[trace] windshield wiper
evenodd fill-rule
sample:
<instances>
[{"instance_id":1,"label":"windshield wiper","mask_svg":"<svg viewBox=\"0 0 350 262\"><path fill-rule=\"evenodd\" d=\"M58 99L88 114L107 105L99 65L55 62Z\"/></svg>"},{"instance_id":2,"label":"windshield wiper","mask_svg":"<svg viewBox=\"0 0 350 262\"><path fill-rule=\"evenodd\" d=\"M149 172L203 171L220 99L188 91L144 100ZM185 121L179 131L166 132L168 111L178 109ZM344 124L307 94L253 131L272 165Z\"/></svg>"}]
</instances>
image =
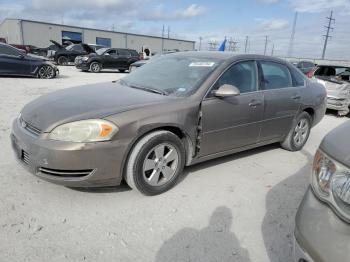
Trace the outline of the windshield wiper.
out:
<instances>
[{"instance_id":1,"label":"windshield wiper","mask_svg":"<svg viewBox=\"0 0 350 262\"><path fill-rule=\"evenodd\" d=\"M165 91L161 90L146 86L139 86L127 83L127 82L123 80L119 80L119 82L123 85L125 85L129 87L145 91L154 93L163 95L168 96L169 94Z\"/></svg>"}]
</instances>

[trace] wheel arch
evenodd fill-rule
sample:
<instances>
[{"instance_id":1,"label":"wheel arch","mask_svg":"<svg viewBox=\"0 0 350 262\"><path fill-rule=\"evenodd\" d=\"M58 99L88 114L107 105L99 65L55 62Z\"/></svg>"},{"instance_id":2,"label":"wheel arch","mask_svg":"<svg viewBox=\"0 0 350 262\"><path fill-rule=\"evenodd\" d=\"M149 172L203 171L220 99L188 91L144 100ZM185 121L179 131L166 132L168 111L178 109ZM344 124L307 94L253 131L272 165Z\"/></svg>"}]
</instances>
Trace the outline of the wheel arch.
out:
<instances>
[{"instance_id":1,"label":"wheel arch","mask_svg":"<svg viewBox=\"0 0 350 262\"><path fill-rule=\"evenodd\" d=\"M130 144L127 150L122 163L121 172L123 179L125 175L125 171L127 164L128 160L133 149L137 143L139 141L145 136L151 133L164 130L164 131L168 131L176 135L182 142L184 146L186 155L185 157L186 161L185 166L189 165L192 159L194 150L194 145L189 135L180 127L176 125L160 125L162 126L152 127L147 127L143 129L143 131L139 133L137 137L133 139L133 140Z\"/></svg>"},{"instance_id":2,"label":"wheel arch","mask_svg":"<svg viewBox=\"0 0 350 262\"><path fill-rule=\"evenodd\" d=\"M305 112L309 114L311 118L312 122L312 126L314 121L315 115L315 110L311 107L307 107L303 109L302 112Z\"/></svg>"}]
</instances>

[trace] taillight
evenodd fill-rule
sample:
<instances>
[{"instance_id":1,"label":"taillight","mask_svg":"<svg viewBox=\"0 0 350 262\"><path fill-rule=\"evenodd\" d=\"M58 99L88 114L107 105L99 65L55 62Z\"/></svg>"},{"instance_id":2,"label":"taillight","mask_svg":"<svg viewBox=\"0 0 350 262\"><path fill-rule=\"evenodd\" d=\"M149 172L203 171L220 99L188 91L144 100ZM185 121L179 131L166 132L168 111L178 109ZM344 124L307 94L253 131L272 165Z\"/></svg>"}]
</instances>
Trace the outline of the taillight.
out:
<instances>
[{"instance_id":1,"label":"taillight","mask_svg":"<svg viewBox=\"0 0 350 262\"><path fill-rule=\"evenodd\" d=\"M308 78L312 78L313 77L315 72L317 69L317 67L314 67L311 71L306 74Z\"/></svg>"}]
</instances>

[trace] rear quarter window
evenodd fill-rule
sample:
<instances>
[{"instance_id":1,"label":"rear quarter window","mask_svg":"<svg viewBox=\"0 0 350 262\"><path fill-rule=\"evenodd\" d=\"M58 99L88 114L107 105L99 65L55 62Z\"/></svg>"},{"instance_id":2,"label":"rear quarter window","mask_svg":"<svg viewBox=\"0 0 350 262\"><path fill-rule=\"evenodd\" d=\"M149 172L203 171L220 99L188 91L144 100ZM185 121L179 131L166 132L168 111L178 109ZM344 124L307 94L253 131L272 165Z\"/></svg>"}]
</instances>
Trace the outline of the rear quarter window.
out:
<instances>
[{"instance_id":1,"label":"rear quarter window","mask_svg":"<svg viewBox=\"0 0 350 262\"><path fill-rule=\"evenodd\" d=\"M293 86L297 87L295 86L304 86L305 84L306 79L305 75L298 70L297 70L292 66L291 65L290 69L292 77L293 85Z\"/></svg>"}]
</instances>

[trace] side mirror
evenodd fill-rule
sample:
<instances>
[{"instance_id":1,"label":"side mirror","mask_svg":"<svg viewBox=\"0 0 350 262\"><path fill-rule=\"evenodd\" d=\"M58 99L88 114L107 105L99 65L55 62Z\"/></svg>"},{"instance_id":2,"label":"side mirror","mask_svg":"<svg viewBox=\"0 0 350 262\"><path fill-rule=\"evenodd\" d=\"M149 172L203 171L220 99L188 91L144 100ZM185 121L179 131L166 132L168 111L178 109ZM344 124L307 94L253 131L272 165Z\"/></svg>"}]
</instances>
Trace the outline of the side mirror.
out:
<instances>
[{"instance_id":1,"label":"side mirror","mask_svg":"<svg viewBox=\"0 0 350 262\"><path fill-rule=\"evenodd\" d=\"M214 95L217 97L225 97L236 96L240 95L240 92L238 88L232 85L226 84L224 84L217 89L219 90L214 91Z\"/></svg>"},{"instance_id":2,"label":"side mirror","mask_svg":"<svg viewBox=\"0 0 350 262\"><path fill-rule=\"evenodd\" d=\"M18 56L19 59L24 59L25 57L25 55L23 54L21 54L19 55Z\"/></svg>"}]
</instances>

